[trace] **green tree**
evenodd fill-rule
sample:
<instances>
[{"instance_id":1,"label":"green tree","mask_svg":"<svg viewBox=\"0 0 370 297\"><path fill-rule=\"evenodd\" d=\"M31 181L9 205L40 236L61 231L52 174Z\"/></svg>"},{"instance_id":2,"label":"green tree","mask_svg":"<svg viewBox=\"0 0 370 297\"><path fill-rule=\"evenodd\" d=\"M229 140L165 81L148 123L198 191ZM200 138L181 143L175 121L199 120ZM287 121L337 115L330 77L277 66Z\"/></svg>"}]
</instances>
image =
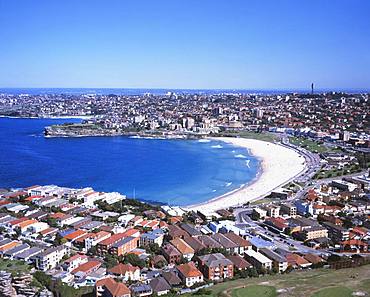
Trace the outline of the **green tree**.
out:
<instances>
[{"instance_id":1,"label":"green tree","mask_svg":"<svg viewBox=\"0 0 370 297\"><path fill-rule=\"evenodd\" d=\"M131 265L140 267L141 268L145 267L145 261L139 258L139 256L135 254L129 254L125 256L124 262L127 263L131 264Z\"/></svg>"}]
</instances>

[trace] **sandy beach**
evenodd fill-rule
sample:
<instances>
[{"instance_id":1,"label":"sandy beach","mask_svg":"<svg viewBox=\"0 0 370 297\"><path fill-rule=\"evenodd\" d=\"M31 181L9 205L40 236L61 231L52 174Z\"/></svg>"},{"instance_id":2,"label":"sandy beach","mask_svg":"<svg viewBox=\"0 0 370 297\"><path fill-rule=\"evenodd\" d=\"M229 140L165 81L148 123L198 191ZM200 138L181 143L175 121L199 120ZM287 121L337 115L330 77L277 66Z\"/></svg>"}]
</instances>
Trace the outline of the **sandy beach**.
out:
<instances>
[{"instance_id":1,"label":"sandy beach","mask_svg":"<svg viewBox=\"0 0 370 297\"><path fill-rule=\"evenodd\" d=\"M252 155L260 159L262 166L261 171L257 178L249 184L245 185L240 188L213 199L206 202L186 207L186 209L193 210L200 210L207 213L211 213L223 208L241 205L247 202L262 198L267 195L273 190L282 186L293 179L303 171L306 166L304 157L300 155L295 151L280 145L253 139L235 138L230 138L225 137L221 138L215 138L215 140L222 141L247 149Z\"/></svg>"}]
</instances>

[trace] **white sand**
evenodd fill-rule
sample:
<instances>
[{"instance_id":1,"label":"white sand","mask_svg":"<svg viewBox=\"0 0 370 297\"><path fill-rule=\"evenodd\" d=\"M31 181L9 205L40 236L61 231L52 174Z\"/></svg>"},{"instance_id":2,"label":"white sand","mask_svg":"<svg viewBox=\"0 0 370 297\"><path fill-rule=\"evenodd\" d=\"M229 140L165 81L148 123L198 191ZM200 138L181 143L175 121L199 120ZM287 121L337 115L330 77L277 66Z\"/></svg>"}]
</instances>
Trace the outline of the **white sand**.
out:
<instances>
[{"instance_id":1,"label":"white sand","mask_svg":"<svg viewBox=\"0 0 370 297\"><path fill-rule=\"evenodd\" d=\"M262 171L255 181L247 185L206 202L186 207L186 209L195 210L199 210L206 213L211 213L217 210L228 207L241 205L247 202L263 198L269 194L274 190L289 182L305 170L306 166L305 159L295 151L280 145L253 139L235 138L224 138L215 138L215 140L220 140L241 147L248 149L252 155L258 158L262 161Z\"/></svg>"}]
</instances>

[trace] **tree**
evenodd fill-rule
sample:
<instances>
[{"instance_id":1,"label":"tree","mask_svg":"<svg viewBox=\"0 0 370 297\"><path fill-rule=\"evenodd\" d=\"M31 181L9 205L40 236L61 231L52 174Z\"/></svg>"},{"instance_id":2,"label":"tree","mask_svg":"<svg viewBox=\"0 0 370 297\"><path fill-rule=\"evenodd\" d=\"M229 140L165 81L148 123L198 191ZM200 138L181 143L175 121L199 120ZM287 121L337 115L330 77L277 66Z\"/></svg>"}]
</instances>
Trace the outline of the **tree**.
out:
<instances>
[{"instance_id":1,"label":"tree","mask_svg":"<svg viewBox=\"0 0 370 297\"><path fill-rule=\"evenodd\" d=\"M253 268L248 268L247 270L249 278L250 277L258 277L259 275L255 267L251 267Z\"/></svg>"},{"instance_id":2,"label":"tree","mask_svg":"<svg viewBox=\"0 0 370 297\"><path fill-rule=\"evenodd\" d=\"M50 276L41 271L35 271L33 274L33 276L41 285L45 287L50 288L52 283L52 280Z\"/></svg>"},{"instance_id":3,"label":"tree","mask_svg":"<svg viewBox=\"0 0 370 297\"><path fill-rule=\"evenodd\" d=\"M117 265L118 264L118 260L112 255L111 254L107 254L105 258L105 262L106 266L108 269L113 267Z\"/></svg>"},{"instance_id":4,"label":"tree","mask_svg":"<svg viewBox=\"0 0 370 297\"><path fill-rule=\"evenodd\" d=\"M65 244L68 241L58 232L56 235L54 242L54 245L58 246L61 245Z\"/></svg>"},{"instance_id":5,"label":"tree","mask_svg":"<svg viewBox=\"0 0 370 297\"><path fill-rule=\"evenodd\" d=\"M145 261L139 258L139 256L135 254L127 254L124 260L125 263L129 263L134 266L137 266L141 268L145 267Z\"/></svg>"}]
</instances>

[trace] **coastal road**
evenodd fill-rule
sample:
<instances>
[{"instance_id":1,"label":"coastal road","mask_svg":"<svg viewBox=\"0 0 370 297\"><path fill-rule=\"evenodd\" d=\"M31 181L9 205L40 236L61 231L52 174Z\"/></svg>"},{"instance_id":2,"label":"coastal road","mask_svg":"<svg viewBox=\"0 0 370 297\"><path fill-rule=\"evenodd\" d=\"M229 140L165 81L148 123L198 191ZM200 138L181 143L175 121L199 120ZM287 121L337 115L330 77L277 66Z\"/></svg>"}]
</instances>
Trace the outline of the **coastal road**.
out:
<instances>
[{"instance_id":1,"label":"coastal road","mask_svg":"<svg viewBox=\"0 0 370 297\"><path fill-rule=\"evenodd\" d=\"M317 250L306 246L301 242L295 240L291 238L282 238L277 234L271 231L266 229L257 222L252 220L249 216L253 208L240 208L234 210L234 214L236 218L236 223L239 225L247 225L254 229L255 233L265 234L273 239L273 244L277 247L288 251L292 251L302 253L309 253L319 255L325 254L328 252L325 250Z\"/></svg>"}]
</instances>

